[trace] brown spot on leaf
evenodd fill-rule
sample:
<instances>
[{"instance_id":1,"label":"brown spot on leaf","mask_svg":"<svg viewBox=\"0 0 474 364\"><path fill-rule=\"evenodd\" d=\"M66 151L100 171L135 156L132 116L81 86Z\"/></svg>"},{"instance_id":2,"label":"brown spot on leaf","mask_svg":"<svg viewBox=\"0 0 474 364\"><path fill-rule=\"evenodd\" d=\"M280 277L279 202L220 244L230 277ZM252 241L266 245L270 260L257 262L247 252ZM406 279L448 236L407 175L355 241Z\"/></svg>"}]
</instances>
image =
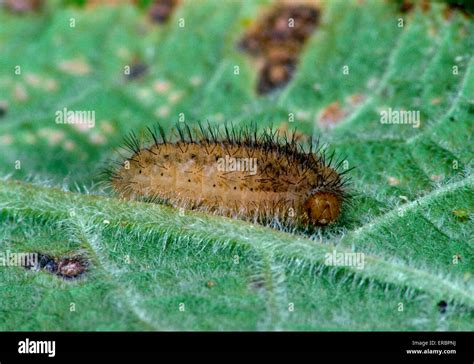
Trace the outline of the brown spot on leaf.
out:
<instances>
[{"instance_id":1,"label":"brown spot on leaf","mask_svg":"<svg viewBox=\"0 0 474 364\"><path fill-rule=\"evenodd\" d=\"M129 73L125 75L126 79L128 80L132 80L141 78L147 74L149 68L146 64L142 62L137 58L136 58L130 66L130 68Z\"/></svg>"},{"instance_id":2,"label":"brown spot on leaf","mask_svg":"<svg viewBox=\"0 0 474 364\"><path fill-rule=\"evenodd\" d=\"M61 258L58 263L58 275L62 277L67 279L76 278L81 275L85 272L87 266L87 262L81 257L75 256L77 257L65 258Z\"/></svg>"},{"instance_id":3,"label":"brown spot on leaf","mask_svg":"<svg viewBox=\"0 0 474 364\"><path fill-rule=\"evenodd\" d=\"M260 21L251 28L239 42L239 47L249 54L257 58L257 63L260 73L257 88L258 94L266 94L287 84L294 73L300 53L306 41L311 35L319 20L319 11L316 7L301 3L302 4L278 4L265 14Z\"/></svg>"},{"instance_id":4,"label":"brown spot on leaf","mask_svg":"<svg viewBox=\"0 0 474 364\"><path fill-rule=\"evenodd\" d=\"M21 102L26 101L28 98L28 94L26 88L21 84L18 83L14 86L13 91L13 97L16 101Z\"/></svg>"},{"instance_id":5,"label":"brown spot on leaf","mask_svg":"<svg viewBox=\"0 0 474 364\"><path fill-rule=\"evenodd\" d=\"M326 128L330 128L334 126L347 116L348 112L342 107L338 101L335 101L330 104L321 111L318 116L318 123L320 127Z\"/></svg>"},{"instance_id":6,"label":"brown spot on leaf","mask_svg":"<svg viewBox=\"0 0 474 364\"><path fill-rule=\"evenodd\" d=\"M41 83L41 79L37 74L31 73L26 73L25 75L25 79L28 84L34 87L39 87L39 86Z\"/></svg>"},{"instance_id":7,"label":"brown spot on leaf","mask_svg":"<svg viewBox=\"0 0 474 364\"><path fill-rule=\"evenodd\" d=\"M120 6L125 4L123 3L127 3L127 1L121 0L86 0L86 4L85 4L88 9L90 9L94 8L98 6L110 6L108 7L116 6Z\"/></svg>"},{"instance_id":8,"label":"brown spot on leaf","mask_svg":"<svg viewBox=\"0 0 474 364\"><path fill-rule=\"evenodd\" d=\"M58 88L58 84L56 80L55 79L43 77L37 74L31 73L26 73L25 76L25 80L27 84L35 88L40 88L47 91L56 91Z\"/></svg>"},{"instance_id":9,"label":"brown spot on leaf","mask_svg":"<svg viewBox=\"0 0 474 364\"><path fill-rule=\"evenodd\" d=\"M157 79L159 80L154 81L153 85L153 89L156 93L161 94L163 94L170 90L171 85L168 81Z\"/></svg>"},{"instance_id":10,"label":"brown spot on leaf","mask_svg":"<svg viewBox=\"0 0 474 364\"><path fill-rule=\"evenodd\" d=\"M347 98L347 102L352 106L357 106L361 104L365 99L365 95L364 95L360 93L354 93L356 94L349 95Z\"/></svg>"},{"instance_id":11,"label":"brown spot on leaf","mask_svg":"<svg viewBox=\"0 0 474 364\"><path fill-rule=\"evenodd\" d=\"M416 0L396 0L394 1L398 4L398 8L401 13L406 13L410 12L414 10L418 4L422 11L425 12L429 11L431 7L429 0L421 0L423 1L419 2Z\"/></svg>"},{"instance_id":12,"label":"brown spot on leaf","mask_svg":"<svg viewBox=\"0 0 474 364\"><path fill-rule=\"evenodd\" d=\"M11 145L13 142L13 137L11 135L7 134L5 135L0 135L0 143L6 146L7 145Z\"/></svg>"},{"instance_id":13,"label":"brown spot on leaf","mask_svg":"<svg viewBox=\"0 0 474 364\"><path fill-rule=\"evenodd\" d=\"M319 112L316 120L318 125L322 128L328 129L333 127L342 121L347 117L358 107L362 104L365 99L365 95L360 93L357 93L347 96L343 102L337 101L332 102Z\"/></svg>"},{"instance_id":14,"label":"brown spot on leaf","mask_svg":"<svg viewBox=\"0 0 474 364\"><path fill-rule=\"evenodd\" d=\"M21 14L24 13L39 11L42 8L43 4L43 0L6 0L4 3L5 8L12 12Z\"/></svg>"},{"instance_id":15,"label":"brown spot on leaf","mask_svg":"<svg viewBox=\"0 0 474 364\"><path fill-rule=\"evenodd\" d=\"M399 8L400 12L405 13L406 13L412 10L414 6L414 5L413 1L409 0L401 0L400 3Z\"/></svg>"},{"instance_id":16,"label":"brown spot on leaf","mask_svg":"<svg viewBox=\"0 0 474 364\"><path fill-rule=\"evenodd\" d=\"M444 175L442 174L434 174L430 176L430 179L435 182L439 182L443 180L444 179Z\"/></svg>"},{"instance_id":17,"label":"brown spot on leaf","mask_svg":"<svg viewBox=\"0 0 474 364\"><path fill-rule=\"evenodd\" d=\"M179 4L179 0L154 0L149 9L149 16L152 22L160 24L164 23L168 20L175 8Z\"/></svg>"},{"instance_id":18,"label":"brown spot on leaf","mask_svg":"<svg viewBox=\"0 0 474 364\"><path fill-rule=\"evenodd\" d=\"M388 184L391 186L396 186L400 184L400 179L399 179L395 177L390 176L389 178L388 176Z\"/></svg>"},{"instance_id":19,"label":"brown spot on leaf","mask_svg":"<svg viewBox=\"0 0 474 364\"><path fill-rule=\"evenodd\" d=\"M42 270L58 276L64 279L76 279L83 275L86 271L89 265L88 261L84 256L78 255L67 257L56 257L41 253L36 253L37 260L32 264L28 261L24 268L38 271Z\"/></svg>"},{"instance_id":20,"label":"brown spot on leaf","mask_svg":"<svg viewBox=\"0 0 474 364\"><path fill-rule=\"evenodd\" d=\"M450 0L446 0L447 5L444 10L443 13L445 19L448 20L453 16L456 11L462 13L465 17L470 18L472 17L474 10L474 4L462 1Z\"/></svg>"},{"instance_id":21,"label":"brown spot on leaf","mask_svg":"<svg viewBox=\"0 0 474 364\"><path fill-rule=\"evenodd\" d=\"M8 107L8 103L5 101L0 101L0 118L3 118L7 113Z\"/></svg>"},{"instance_id":22,"label":"brown spot on leaf","mask_svg":"<svg viewBox=\"0 0 474 364\"><path fill-rule=\"evenodd\" d=\"M90 66L85 59L81 59L79 58L77 59L65 60L61 62L58 64L58 68L65 73L77 76L80 76L88 74L92 71L91 70Z\"/></svg>"}]
</instances>

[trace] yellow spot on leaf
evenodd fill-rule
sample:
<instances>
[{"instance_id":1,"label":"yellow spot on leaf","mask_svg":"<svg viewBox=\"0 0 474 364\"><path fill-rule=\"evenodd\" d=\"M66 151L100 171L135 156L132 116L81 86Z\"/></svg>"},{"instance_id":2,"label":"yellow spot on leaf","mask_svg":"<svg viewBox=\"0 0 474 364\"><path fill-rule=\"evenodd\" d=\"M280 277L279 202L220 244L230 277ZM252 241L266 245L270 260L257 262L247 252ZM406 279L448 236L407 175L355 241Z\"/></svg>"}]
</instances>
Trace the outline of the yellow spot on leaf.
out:
<instances>
[{"instance_id":1,"label":"yellow spot on leaf","mask_svg":"<svg viewBox=\"0 0 474 364\"><path fill-rule=\"evenodd\" d=\"M389 176L388 179L388 184L391 186L396 186L400 184L400 180L399 179L395 177Z\"/></svg>"},{"instance_id":2,"label":"yellow spot on leaf","mask_svg":"<svg viewBox=\"0 0 474 364\"><path fill-rule=\"evenodd\" d=\"M28 94L25 87L22 85L17 83L14 88L13 91L13 98L17 101L22 102L27 100L28 98Z\"/></svg>"},{"instance_id":3,"label":"yellow spot on leaf","mask_svg":"<svg viewBox=\"0 0 474 364\"><path fill-rule=\"evenodd\" d=\"M91 68L90 66L85 59L82 59L78 58L80 59L65 60L61 62L58 64L58 68L65 73L77 76L81 76L89 74L91 72Z\"/></svg>"},{"instance_id":4,"label":"yellow spot on leaf","mask_svg":"<svg viewBox=\"0 0 474 364\"><path fill-rule=\"evenodd\" d=\"M153 85L153 89L159 94L162 94L167 92L170 88L170 84L168 81L160 80L156 80Z\"/></svg>"}]
</instances>

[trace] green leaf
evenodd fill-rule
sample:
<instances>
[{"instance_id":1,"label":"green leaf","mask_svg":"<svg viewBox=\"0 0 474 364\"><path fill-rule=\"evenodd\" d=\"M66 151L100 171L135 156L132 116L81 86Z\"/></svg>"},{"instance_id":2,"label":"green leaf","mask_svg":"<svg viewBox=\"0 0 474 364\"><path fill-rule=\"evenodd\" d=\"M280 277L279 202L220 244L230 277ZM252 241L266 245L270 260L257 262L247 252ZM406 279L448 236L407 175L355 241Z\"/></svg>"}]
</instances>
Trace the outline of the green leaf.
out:
<instances>
[{"instance_id":1,"label":"green leaf","mask_svg":"<svg viewBox=\"0 0 474 364\"><path fill-rule=\"evenodd\" d=\"M42 13L19 16L0 9L0 52L8 56L0 58L0 102L7 105L6 115L0 118L0 174L6 177L0 183L0 252L41 252L59 257L80 253L91 262L85 275L77 280L64 280L51 273L10 266L0 266L0 330L471 330L474 323L474 305L472 220L473 184L472 170L474 98L473 23L457 11L448 20L443 17L444 4L432 4L429 11L418 9L401 15L393 2L365 1L326 1L321 23L303 50L294 77L285 88L267 96L258 96L254 90L258 75L252 60L235 47L250 20L256 19L268 2L187 2L179 6L166 24L157 26L146 21L145 10L130 6L79 8L50 3ZM338 223L311 236L297 235L230 219L188 211L184 213L166 206L119 200L97 187L99 172L129 130L139 134L157 120L167 128L174 124L182 112L189 123L207 119L216 123L231 119L237 126L253 120L262 128L271 124L285 128L294 126L309 137L322 139L345 160L351 170L353 201ZM55 123L56 110L95 110L96 126L85 130ZM420 126L381 123L380 112L387 109L420 111ZM361 253L364 265L328 266L328 256L339 253ZM325 110L337 101L345 116L328 129L318 122ZM138 61L148 66L143 77L131 80L123 76L123 68ZM437 308L440 301L448 302L445 314ZM177 25L180 17L186 20L184 29ZM239 77L233 74L236 64L240 69ZM288 122L289 114L295 115L295 123ZM70 28L70 18L75 19L76 27ZM19 64L21 75L13 73ZM405 26L397 26L402 16Z\"/></svg>"}]
</instances>

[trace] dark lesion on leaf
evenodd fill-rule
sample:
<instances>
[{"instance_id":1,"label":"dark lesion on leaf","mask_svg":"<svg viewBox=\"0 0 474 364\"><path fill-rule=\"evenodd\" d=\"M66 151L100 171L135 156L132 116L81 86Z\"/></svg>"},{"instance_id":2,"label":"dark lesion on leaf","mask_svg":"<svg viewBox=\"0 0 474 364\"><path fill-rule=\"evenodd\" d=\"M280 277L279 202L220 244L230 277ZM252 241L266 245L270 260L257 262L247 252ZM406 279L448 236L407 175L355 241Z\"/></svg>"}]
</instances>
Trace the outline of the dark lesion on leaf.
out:
<instances>
[{"instance_id":1,"label":"dark lesion on leaf","mask_svg":"<svg viewBox=\"0 0 474 364\"><path fill-rule=\"evenodd\" d=\"M265 281L263 277L252 277L249 282L249 286L251 290L257 291L264 290L265 286Z\"/></svg>"},{"instance_id":2,"label":"dark lesion on leaf","mask_svg":"<svg viewBox=\"0 0 474 364\"><path fill-rule=\"evenodd\" d=\"M246 33L238 44L239 48L255 58L259 69L259 77L257 88L258 94L266 94L284 86L289 82L295 72L299 57L304 45L315 29L319 21L320 15L320 9L305 3L295 4L277 4L269 11L252 27Z\"/></svg>"},{"instance_id":3,"label":"dark lesion on leaf","mask_svg":"<svg viewBox=\"0 0 474 364\"><path fill-rule=\"evenodd\" d=\"M404 14L407 13L411 12L416 9L417 6L419 6L423 12L429 11L431 6L430 5L430 1L428 0L390 0L395 3L396 3L397 6L399 11Z\"/></svg>"},{"instance_id":4,"label":"dark lesion on leaf","mask_svg":"<svg viewBox=\"0 0 474 364\"><path fill-rule=\"evenodd\" d=\"M7 113L8 107L8 103L5 101L0 101L0 118L4 118Z\"/></svg>"},{"instance_id":5,"label":"dark lesion on leaf","mask_svg":"<svg viewBox=\"0 0 474 364\"><path fill-rule=\"evenodd\" d=\"M35 12L40 11L44 4L44 0L5 0L3 3L4 7L11 12L15 13L20 14Z\"/></svg>"},{"instance_id":6,"label":"dark lesion on leaf","mask_svg":"<svg viewBox=\"0 0 474 364\"><path fill-rule=\"evenodd\" d=\"M471 1L473 0L445 0L447 6L444 13L445 18L449 19L453 13L453 12L458 11L466 17L471 19L474 13L474 2Z\"/></svg>"},{"instance_id":7,"label":"dark lesion on leaf","mask_svg":"<svg viewBox=\"0 0 474 364\"><path fill-rule=\"evenodd\" d=\"M472 17L474 10L474 2L471 0L440 0L437 2L444 2L446 6L443 13L445 18L448 19L452 16L453 12L457 11L461 12L464 16L468 17ZM398 10L403 14L412 12L416 9L420 9L424 12L428 12L431 8L432 1L428 0L389 0L397 5Z\"/></svg>"},{"instance_id":8,"label":"dark lesion on leaf","mask_svg":"<svg viewBox=\"0 0 474 364\"><path fill-rule=\"evenodd\" d=\"M179 0L154 0L150 6L148 12L150 19L153 23L161 24L164 23L168 20L178 4L179 4Z\"/></svg>"},{"instance_id":9,"label":"dark lesion on leaf","mask_svg":"<svg viewBox=\"0 0 474 364\"><path fill-rule=\"evenodd\" d=\"M127 81L131 81L136 79L140 79L144 77L149 71L149 66L138 58L136 56L130 66L129 72L125 74L125 78Z\"/></svg>"},{"instance_id":10,"label":"dark lesion on leaf","mask_svg":"<svg viewBox=\"0 0 474 364\"><path fill-rule=\"evenodd\" d=\"M448 306L447 302L443 300L441 300L437 305L438 309L441 314L445 314L447 310Z\"/></svg>"},{"instance_id":11,"label":"dark lesion on leaf","mask_svg":"<svg viewBox=\"0 0 474 364\"><path fill-rule=\"evenodd\" d=\"M30 270L47 272L55 275L65 280L73 280L82 277L86 272L89 266L89 261L84 255L75 255L58 257L41 253L36 253L36 258L33 262L29 261L25 262L24 268Z\"/></svg>"}]
</instances>

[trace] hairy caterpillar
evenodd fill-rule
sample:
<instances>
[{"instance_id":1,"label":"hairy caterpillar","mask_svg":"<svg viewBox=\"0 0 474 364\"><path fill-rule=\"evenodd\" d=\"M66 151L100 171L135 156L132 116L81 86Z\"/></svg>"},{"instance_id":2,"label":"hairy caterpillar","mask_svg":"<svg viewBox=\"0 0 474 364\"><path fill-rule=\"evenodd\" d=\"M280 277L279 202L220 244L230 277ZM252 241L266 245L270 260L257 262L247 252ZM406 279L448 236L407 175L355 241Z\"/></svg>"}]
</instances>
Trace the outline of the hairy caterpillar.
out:
<instances>
[{"instance_id":1,"label":"hairy caterpillar","mask_svg":"<svg viewBox=\"0 0 474 364\"><path fill-rule=\"evenodd\" d=\"M321 147L309 147L309 151L305 152L305 146L293 135L281 135L271 129L258 133L256 127L237 128L225 126L223 132L217 127L199 125L194 131L187 125L182 127L178 125L169 138L161 126L147 129L150 135L150 144L144 148L134 133L125 138L125 146L132 154L119 164L119 168L108 170L110 184L119 197L167 203L172 205L260 223L291 227L309 227L322 226L335 222L340 215L343 203L348 199L344 188L348 180L343 174L348 171L338 172L341 162L332 164L334 155L327 157Z\"/></svg>"}]
</instances>

